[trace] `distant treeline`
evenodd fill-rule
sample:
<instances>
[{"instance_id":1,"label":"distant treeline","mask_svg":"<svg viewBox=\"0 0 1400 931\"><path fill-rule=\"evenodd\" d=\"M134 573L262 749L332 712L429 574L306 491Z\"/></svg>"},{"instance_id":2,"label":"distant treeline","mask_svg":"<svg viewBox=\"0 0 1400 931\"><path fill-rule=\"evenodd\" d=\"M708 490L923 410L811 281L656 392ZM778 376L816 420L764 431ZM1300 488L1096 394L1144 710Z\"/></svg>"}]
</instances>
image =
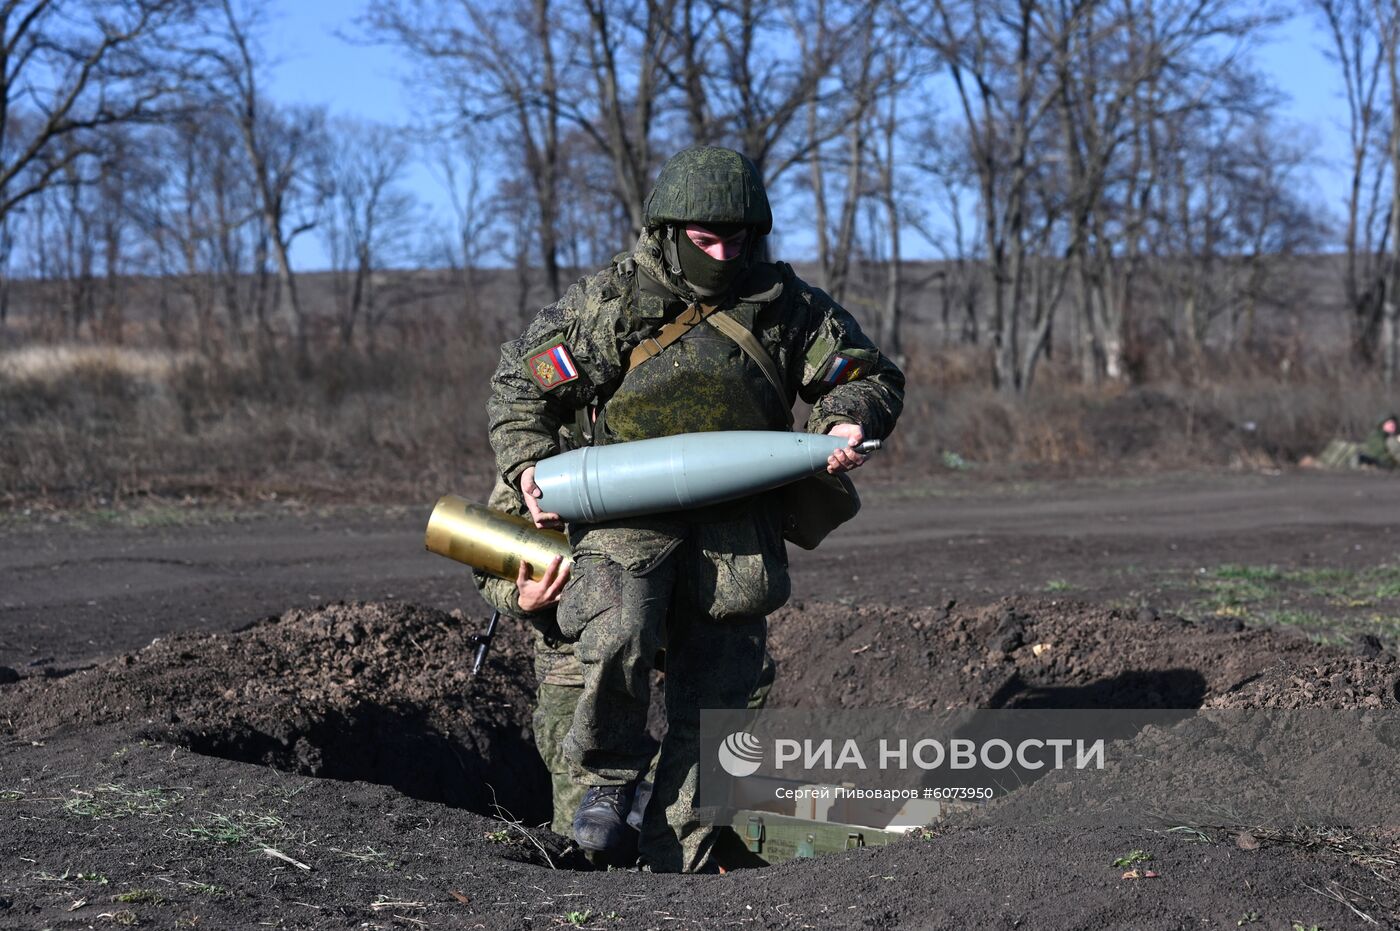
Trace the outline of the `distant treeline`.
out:
<instances>
[{"instance_id":1,"label":"distant treeline","mask_svg":"<svg viewBox=\"0 0 1400 931\"><path fill-rule=\"evenodd\" d=\"M695 142L734 145L759 163L786 223L810 226L811 278L858 312L890 354L908 349L911 307L936 308L938 340L979 348L990 384L1010 394L1029 392L1048 355L1087 385L1130 379L1143 356L1164 345L1187 358L1233 350L1275 351L1259 311L1301 313L1322 289L1352 361L1395 376L1400 265L1400 72L1400 5L1394 0L1312 0L1290 14L1316 22L1345 83L1352 154L1347 215L1337 218L1299 195L1311 155L1251 55L1283 14L1240 0L378 0L346 20L348 33L402 50L420 106L404 126L375 125L266 97L268 5L256 0L17 0L0 8L0 327L42 339L120 341L151 320L165 339L207 352L279 349L307 369L330 338L349 348L372 344L385 322L418 306L477 320L552 300L574 271L599 264L634 240L655 170L676 149ZM433 224L403 182L415 159L434 167L453 221ZM308 302L290 251L298 236L319 236L332 267ZM1288 257L1333 249L1341 254L1320 290ZM908 263L916 240L943 260ZM385 275L384 269L417 266L433 272Z\"/></svg>"}]
</instances>

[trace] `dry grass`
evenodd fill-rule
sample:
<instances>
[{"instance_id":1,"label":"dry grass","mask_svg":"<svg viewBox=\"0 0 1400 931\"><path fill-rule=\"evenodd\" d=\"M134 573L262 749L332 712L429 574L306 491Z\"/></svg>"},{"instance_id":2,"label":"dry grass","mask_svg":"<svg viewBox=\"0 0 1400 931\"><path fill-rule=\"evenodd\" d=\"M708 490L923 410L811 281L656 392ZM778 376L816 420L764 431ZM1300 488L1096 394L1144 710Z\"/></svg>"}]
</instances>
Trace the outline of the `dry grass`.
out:
<instances>
[{"instance_id":1,"label":"dry grass","mask_svg":"<svg viewBox=\"0 0 1400 931\"><path fill-rule=\"evenodd\" d=\"M504 332L430 328L379 352L323 350L309 373L299 374L283 355L250 353L211 359L189 351L100 346L29 346L0 353L0 503L15 507L41 501L64 504L150 496L232 500L293 496L304 499L373 502L420 500L487 482L492 466L482 401ZM1150 385L1087 387L1053 364L1046 366L1033 396L1015 399L985 385L985 356L977 351L913 351L906 365L909 387L906 409L888 463L917 471L1012 464L1064 472L1204 466L1250 468L1294 462L1338 434L1358 436L1389 406L1380 380L1340 366L1282 369L1263 360L1232 360L1205 371L1162 372Z\"/></svg>"},{"instance_id":2,"label":"dry grass","mask_svg":"<svg viewBox=\"0 0 1400 931\"><path fill-rule=\"evenodd\" d=\"M1146 384L1085 386L1063 367L1047 366L1029 397L1013 397L985 385L985 361L978 352L943 350L913 354L906 368L911 388L895 449L919 458L951 451L973 464L1021 464L1067 471L1209 467L1257 468L1288 465L1318 451L1333 436L1362 437L1394 403L1378 376L1342 364L1281 367L1250 356L1217 360L1205 367L1159 368L1159 376Z\"/></svg>"},{"instance_id":3,"label":"dry grass","mask_svg":"<svg viewBox=\"0 0 1400 931\"><path fill-rule=\"evenodd\" d=\"M50 385L95 374L111 373L130 380L153 382L170 379L181 367L192 363L196 359L192 352L175 352L151 348L60 344L56 345L34 345L0 352L0 378L12 383Z\"/></svg>"},{"instance_id":4,"label":"dry grass","mask_svg":"<svg viewBox=\"0 0 1400 931\"><path fill-rule=\"evenodd\" d=\"M6 356L13 363L0 368L0 499L12 506L43 499L61 502L124 498L141 495L253 498L277 494L364 501L411 497L460 487L462 474L484 475L490 469L480 391L495 362L495 345L464 339L425 340L422 348L322 355L310 374L300 375L279 355L252 355L212 360L193 355L130 350L85 352L28 350Z\"/></svg>"}]
</instances>

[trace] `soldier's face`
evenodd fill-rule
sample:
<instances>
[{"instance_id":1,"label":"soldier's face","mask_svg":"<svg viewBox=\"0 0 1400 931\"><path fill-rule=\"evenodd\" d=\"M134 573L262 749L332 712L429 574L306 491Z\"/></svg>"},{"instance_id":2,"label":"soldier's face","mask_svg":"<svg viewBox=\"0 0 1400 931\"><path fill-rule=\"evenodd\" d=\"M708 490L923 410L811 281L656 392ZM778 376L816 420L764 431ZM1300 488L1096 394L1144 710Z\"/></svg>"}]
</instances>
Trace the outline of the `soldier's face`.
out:
<instances>
[{"instance_id":1,"label":"soldier's face","mask_svg":"<svg viewBox=\"0 0 1400 931\"><path fill-rule=\"evenodd\" d=\"M1383 425L1384 432L1391 435L1395 435L1397 432L1397 421L1393 420L1387 420Z\"/></svg>"},{"instance_id":2,"label":"soldier's face","mask_svg":"<svg viewBox=\"0 0 1400 931\"><path fill-rule=\"evenodd\" d=\"M728 261L738 257L741 253L748 234L747 230L741 229L727 236L720 235L700 225L688 224L684 229L687 236L693 244L711 258L720 261Z\"/></svg>"}]
</instances>

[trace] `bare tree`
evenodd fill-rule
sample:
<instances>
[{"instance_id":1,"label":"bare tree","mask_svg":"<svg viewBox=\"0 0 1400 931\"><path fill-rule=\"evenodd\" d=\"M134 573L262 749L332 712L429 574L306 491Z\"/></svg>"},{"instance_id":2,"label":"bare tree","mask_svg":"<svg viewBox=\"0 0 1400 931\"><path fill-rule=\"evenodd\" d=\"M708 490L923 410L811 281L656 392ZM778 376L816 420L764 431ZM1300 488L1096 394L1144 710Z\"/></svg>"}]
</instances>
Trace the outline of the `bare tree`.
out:
<instances>
[{"instance_id":1,"label":"bare tree","mask_svg":"<svg viewBox=\"0 0 1400 931\"><path fill-rule=\"evenodd\" d=\"M963 119L968 161L976 173L975 195L985 255L995 382L1007 390L1026 391L1040 356L1049 351L1055 311L1073 276L1079 304L1077 349L1085 381L1123 378L1134 286L1148 257L1167 258L1180 244L1169 244L1173 229L1155 221L1175 210L1177 224L1199 206L1197 195L1210 175L1187 174L1184 130L1197 113L1212 119L1267 104L1259 94L1241 94L1252 85L1243 59L1269 15L1218 0L1008 0L995 4L930 0L905 4L904 19L923 44L943 62ZM1170 202L1162 193L1168 170L1176 172L1171 190L1185 198ZM1188 299L1182 304L1188 317L1201 305Z\"/></svg>"},{"instance_id":2,"label":"bare tree","mask_svg":"<svg viewBox=\"0 0 1400 931\"><path fill-rule=\"evenodd\" d=\"M47 265L53 270L60 299L54 305L61 317L56 329L69 338L77 338L95 314L96 297L94 284L97 256L95 228L97 212L92 184L84 172L93 170L88 158L72 157L65 159L66 167L60 176L47 186L43 194L50 207L45 217L51 221L47 236L40 240L39 247L48 253Z\"/></svg>"},{"instance_id":3,"label":"bare tree","mask_svg":"<svg viewBox=\"0 0 1400 931\"><path fill-rule=\"evenodd\" d=\"M636 231L632 226L629 209L616 197L615 164L606 152L599 150L586 139L583 131L570 128L564 135L558 226L562 246L561 258L572 269L592 268L603 264L636 241Z\"/></svg>"},{"instance_id":4,"label":"bare tree","mask_svg":"<svg viewBox=\"0 0 1400 931\"><path fill-rule=\"evenodd\" d=\"M95 153L103 127L155 118L178 83L174 66L156 60L156 52L172 31L187 21L193 6L188 0L8 0L0 5L0 218L72 171L83 157Z\"/></svg>"},{"instance_id":5,"label":"bare tree","mask_svg":"<svg viewBox=\"0 0 1400 931\"><path fill-rule=\"evenodd\" d=\"M483 178L487 165L479 144L471 136L465 136L451 143L439 145L433 150L432 161L452 209L453 225L434 254L449 270L456 282L456 289L461 297L461 308L465 317L477 315L483 307L480 297L482 264L498 251L493 244L492 230L497 218L492 199L484 188Z\"/></svg>"},{"instance_id":6,"label":"bare tree","mask_svg":"<svg viewBox=\"0 0 1400 931\"><path fill-rule=\"evenodd\" d=\"M1315 254L1328 237L1326 225L1317 218L1318 211L1299 196L1299 176L1309 160L1305 148L1274 128L1265 111L1235 144L1235 164L1229 188L1230 203L1228 211L1239 264L1238 273L1230 287L1229 348L1247 351L1255 337L1258 305L1266 303L1286 308L1292 300L1294 287L1289 276L1280 273L1291 257Z\"/></svg>"},{"instance_id":7,"label":"bare tree","mask_svg":"<svg viewBox=\"0 0 1400 931\"><path fill-rule=\"evenodd\" d=\"M378 271L409 259L412 233L417 225L416 202L400 186L410 153L397 128L342 119L331 125L328 156L320 166L319 182L329 209L320 229L331 261L341 346L352 347L357 325L363 320L370 347L374 346L376 329L385 309L380 303Z\"/></svg>"},{"instance_id":8,"label":"bare tree","mask_svg":"<svg viewBox=\"0 0 1400 931\"><path fill-rule=\"evenodd\" d=\"M69 159L66 169L43 190L32 195L20 210L32 212L36 223L33 236L26 237L25 251L38 259L43 276L52 278L48 288L51 299L39 304L47 310L49 333L71 339L83 337L119 344L126 338L125 316L132 298L131 275L139 270L139 241L135 205L135 189L144 170L148 148L132 126L115 126L104 129L100 157L89 153Z\"/></svg>"},{"instance_id":9,"label":"bare tree","mask_svg":"<svg viewBox=\"0 0 1400 931\"><path fill-rule=\"evenodd\" d=\"M881 43L877 42L875 18L869 17L853 30L849 54L837 64L837 72L848 92L841 103L832 105L813 92L805 100L808 179L814 207L813 224L815 228L820 282L838 302L845 298L855 245L856 221L863 197L869 196L866 135L872 130L870 115L886 88L875 78L877 57L881 54ZM822 31L799 30L798 35L804 58L815 57L830 40ZM833 224L828 206L828 165L833 166L840 178L840 208ZM824 28L824 5L819 4L816 23Z\"/></svg>"},{"instance_id":10,"label":"bare tree","mask_svg":"<svg viewBox=\"0 0 1400 931\"><path fill-rule=\"evenodd\" d=\"M884 268L883 297L880 302L878 340L884 352L897 359L903 358L904 271L903 242L906 215L909 211L906 180L901 173L901 148L915 137L900 133L906 91L924 71L924 62L914 54L915 46L904 33L899 16L885 14L879 18L877 46L881 49L873 68L877 100L869 112L867 139L871 167L870 196L878 205L879 223L871 222L872 230L880 229L885 246L879 250Z\"/></svg>"},{"instance_id":11,"label":"bare tree","mask_svg":"<svg viewBox=\"0 0 1400 931\"><path fill-rule=\"evenodd\" d=\"M959 134L958 126L940 124L933 116L926 116L911 145L919 155L912 159L911 167L937 194L907 204L905 217L908 224L943 257L942 267L936 270L942 335L949 341L957 331L957 342L976 346L981 340L980 314L982 277L979 244L984 240L978 230L967 230L968 218L976 222L980 214L964 207L965 193L977 191L974 170L949 141Z\"/></svg>"},{"instance_id":12,"label":"bare tree","mask_svg":"<svg viewBox=\"0 0 1400 931\"><path fill-rule=\"evenodd\" d=\"M1185 348L1195 366L1203 360L1208 333L1219 319L1234 313L1238 304L1233 273L1245 259L1249 246L1243 227L1252 220L1267 222L1267 217L1243 215L1260 192L1253 189L1269 181L1250 157L1256 144L1251 138L1267 131L1243 111L1212 108L1178 113L1164 122L1155 208L1160 226L1154 234L1159 257L1150 270L1167 315L1163 324ZM1269 193L1287 197L1289 192L1276 190Z\"/></svg>"},{"instance_id":13,"label":"bare tree","mask_svg":"<svg viewBox=\"0 0 1400 931\"><path fill-rule=\"evenodd\" d=\"M1379 189L1384 177L1384 161L1378 157L1379 137L1385 120L1381 79L1387 60L1385 16L1372 0L1311 0L1325 23L1332 41L1331 55L1343 78L1347 107L1350 157L1344 240L1345 262L1343 285L1351 320L1353 349L1359 360L1374 361L1381 320L1384 284L1378 258L1385 238L1383 204Z\"/></svg>"},{"instance_id":14,"label":"bare tree","mask_svg":"<svg viewBox=\"0 0 1400 931\"><path fill-rule=\"evenodd\" d=\"M1083 0L1073 5L1061 4L1049 22L1057 50L1055 67L1060 94L1057 112L1065 155L1072 227L1069 253L1076 265L1081 307L1081 370L1086 381L1124 378L1127 311L1144 256L1141 250L1151 217L1150 207L1164 182L1162 159L1174 160L1178 182L1188 141L1181 133L1194 113L1211 122L1270 105L1261 87L1241 64L1253 38L1271 17L1221 0L1150 0L1146 3ZM1159 208L1190 213L1192 196L1215 174L1188 178L1185 198ZM1188 325L1191 345L1199 349L1200 325ZM1200 307L1197 302L1187 301L1188 315ZM1221 129L1217 126L1202 135L1207 140Z\"/></svg>"},{"instance_id":15,"label":"bare tree","mask_svg":"<svg viewBox=\"0 0 1400 931\"><path fill-rule=\"evenodd\" d=\"M557 294L561 286L559 223L563 156L559 143L564 118L563 87L573 80L560 72L579 58L573 44L580 31L561 25L567 11L548 0L531 0L527 5L499 0L390 0L370 7L364 21L370 32L405 49L417 62L422 80L437 93L436 116L440 127L456 133L480 131L482 127L495 127L502 148L518 154L513 160L532 193L535 240L548 289Z\"/></svg>"},{"instance_id":16,"label":"bare tree","mask_svg":"<svg viewBox=\"0 0 1400 931\"><path fill-rule=\"evenodd\" d=\"M965 126L966 153L976 172L980 219L987 265L987 287L992 303L990 334L994 344L992 379L1000 389L1017 394L1027 387L1026 375L1046 347L1052 315L1046 312L1033 321L1026 319L1030 264L1032 175L1039 165L1030 155L1059 91L1050 79L1054 48L1037 40L1039 6L1036 0L992 3L935 1L908 9L905 23L942 62L952 83Z\"/></svg>"},{"instance_id":17,"label":"bare tree","mask_svg":"<svg viewBox=\"0 0 1400 931\"><path fill-rule=\"evenodd\" d=\"M169 349L177 349L186 333L189 316L193 316L195 338L200 349L209 354L214 326L212 319L214 289L196 258L203 231L197 222L199 193L204 185L193 181L204 161L195 155L197 131L188 121L177 120L166 126L153 128L144 142L153 150L167 153L161 163L147 162L129 179L127 193L134 223L145 242L142 270L156 282L157 319ZM189 308L183 308L179 297L188 296ZM181 311L187 309L192 312L188 317Z\"/></svg>"},{"instance_id":18,"label":"bare tree","mask_svg":"<svg viewBox=\"0 0 1400 931\"><path fill-rule=\"evenodd\" d=\"M1122 378L1122 315L1114 312L1123 306L1112 294L1113 278L1110 267L1116 245L1104 234L1114 206L1107 198L1121 145L1132 135L1131 117L1143 114L1131 106L1138 98L1141 83L1161 64L1155 52L1144 53L1134 39L1141 31L1134 6L1128 5L1119 14L1100 3L1061 4L1050 11L1055 48L1054 64L1057 86L1057 116L1065 162L1070 231L1067 259L1075 265L1080 298L1079 351L1084 381L1095 382L1104 376ZM1130 186L1138 184L1138 175L1130 171L1125 182Z\"/></svg>"},{"instance_id":19,"label":"bare tree","mask_svg":"<svg viewBox=\"0 0 1400 931\"><path fill-rule=\"evenodd\" d=\"M569 118L607 155L612 169L615 195L626 215L634 237L642 230L644 201L655 165L654 136L658 110L665 105L664 94L668 59L674 54L673 21L677 7L676 0L648 0L641 4L616 0L582 0L587 17L587 33L580 43L587 49L589 68L592 78L592 93L568 103ZM630 78L622 73L626 62L635 63ZM599 111L595 118L590 110L595 104Z\"/></svg>"},{"instance_id":20,"label":"bare tree","mask_svg":"<svg viewBox=\"0 0 1400 931\"><path fill-rule=\"evenodd\" d=\"M814 99L823 107L843 98L846 91L830 79L862 29L866 29L878 3L870 0L736 0L715 5L701 27L684 36L683 60L698 62L699 80L688 78L684 90L701 98L685 103L686 112L705 114L694 142L733 144L755 161L770 184L776 184L789 170L805 163L813 147L841 133L846 124L827 120L827 133L793 132L793 126Z\"/></svg>"},{"instance_id":21,"label":"bare tree","mask_svg":"<svg viewBox=\"0 0 1400 931\"><path fill-rule=\"evenodd\" d=\"M15 245L13 232L14 224L12 216L8 214L0 218L0 331L4 328L8 320L12 297L11 285L15 254Z\"/></svg>"},{"instance_id":22,"label":"bare tree","mask_svg":"<svg viewBox=\"0 0 1400 931\"><path fill-rule=\"evenodd\" d=\"M512 184L525 181L533 197L534 237L547 288L559 290L561 263L577 262L584 252L613 252L641 227L643 202L662 153L684 142L733 144L754 158L772 186L826 141L851 131L839 82L830 81L838 62L850 57L853 38L869 27L875 0L749 0L701 7L685 0L581 0L577 5L538 0L527 6L482 0L396 0L370 8L364 21L370 32L408 50L420 66L421 78L436 91L436 124L458 135L471 127L496 129ZM792 132L795 123L813 101L821 109L820 128L812 133ZM608 241L607 249L577 239L579 231ZM598 209L599 194L612 198L619 210ZM570 217L592 216L592 224L578 231ZM668 126L680 137L666 145ZM785 36L799 35L800 52Z\"/></svg>"},{"instance_id":23,"label":"bare tree","mask_svg":"<svg viewBox=\"0 0 1400 931\"><path fill-rule=\"evenodd\" d=\"M312 181L315 160L320 156L325 115L319 108L285 108L274 105L261 93L262 67L255 45L255 34L262 26L264 7L262 1L219 0L220 22L200 49L205 88L209 101L224 109L238 133L238 140L248 167L262 228L261 247L269 250L277 270L277 306L293 337L298 364L305 369L310 359L308 326L290 256L292 241L315 226L318 193Z\"/></svg>"},{"instance_id":24,"label":"bare tree","mask_svg":"<svg viewBox=\"0 0 1400 931\"><path fill-rule=\"evenodd\" d=\"M1373 0L1374 24L1379 34L1384 57L1386 78L1389 92L1389 130L1386 164L1391 196L1386 239L1389 245L1382 272L1384 281L1380 338L1384 376L1387 384L1394 384L1397 372L1397 355L1400 351L1400 236L1400 3L1395 0Z\"/></svg>"},{"instance_id":25,"label":"bare tree","mask_svg":"<svg viewBox=\"0 0 1400 931\"><path fill-rule=\"evenodd\" d=\"M897 136L899 95L888 94L877 120L879 134L874 159L877 169L875 185L884 220L889 250L885 257L886 277L885 293L880 320L878 342L884 352L898 361L903 359L902 329L903 305L902 281L903 267L901 246L903 205L900 200L897 176Z\"/></svg>"},{"instance_id":26,"label":"bare tree","mask_svg":"<svg viewBox=\"0 0 1400 931\"><path fill-rule=\"evenodd\" d=\"M700 0L678 0L677 16L671 28L678 60L667 72L670 82L679 92L685 130L682 137L695 144L709 144L717 141L710 136L714 121L706 89L707 66L704 39L715 23L720 6Z\"/></svg>"}]
</instances>

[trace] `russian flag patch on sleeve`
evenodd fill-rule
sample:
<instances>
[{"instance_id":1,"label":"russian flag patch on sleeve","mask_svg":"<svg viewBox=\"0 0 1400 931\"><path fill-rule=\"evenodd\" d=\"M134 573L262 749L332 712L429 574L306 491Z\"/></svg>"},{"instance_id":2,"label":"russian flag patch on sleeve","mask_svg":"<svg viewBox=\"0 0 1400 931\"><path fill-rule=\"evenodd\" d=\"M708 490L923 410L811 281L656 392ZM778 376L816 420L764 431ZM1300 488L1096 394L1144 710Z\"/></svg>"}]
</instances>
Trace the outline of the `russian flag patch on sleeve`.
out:
<instances>
[{"instance_id":1,"label":"russian flag patch on sleeve","mask_svg":"<svg viewBox=\"0 0 1400 931\"><path fill-rule=\"evenodd\" d=\"M576 363L564 341L560 339L550 344L527 358L526 367L539 386L547 391L577 379L580 375Z\"/></svg>"},{"instance_id":2,"label":"russian flag patch on sleeve","mask_svg":"<svg viewBox=\"0 0 1400 931\"><path fill-rule=\"evenodd\" d=\"M860 377L865 367L865 362L851 356L840 353L836 353L832 356L822 380L828 385L834 386L846 383Z\"/></svg>"}]
</instances>

